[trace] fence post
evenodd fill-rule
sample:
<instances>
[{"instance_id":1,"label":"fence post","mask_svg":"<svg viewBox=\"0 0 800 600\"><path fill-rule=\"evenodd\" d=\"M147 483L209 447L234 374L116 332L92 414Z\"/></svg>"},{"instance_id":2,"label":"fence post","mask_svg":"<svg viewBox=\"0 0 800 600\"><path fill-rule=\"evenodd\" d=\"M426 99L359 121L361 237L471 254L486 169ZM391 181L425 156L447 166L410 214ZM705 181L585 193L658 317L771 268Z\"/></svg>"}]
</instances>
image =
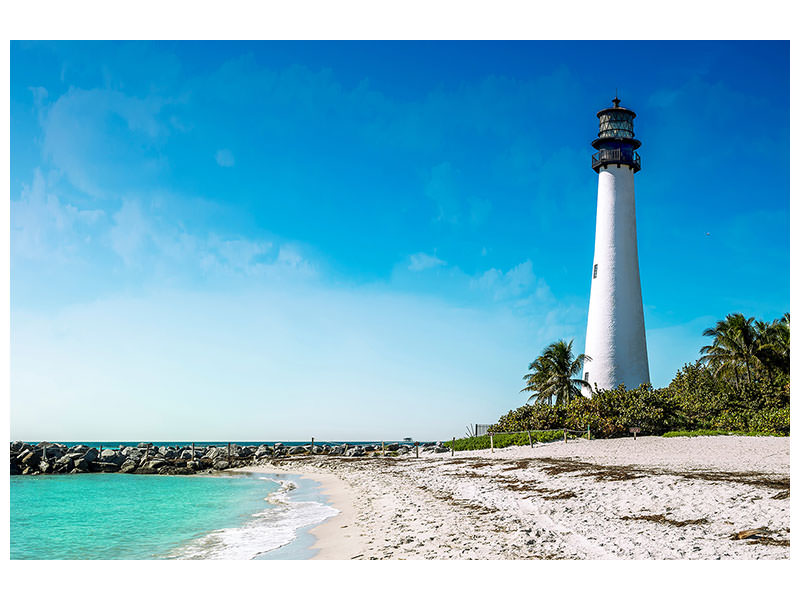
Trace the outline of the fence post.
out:
<instances>
[{"instance_id":1,"label":"fence post","mask_svg":"<svg viewBox=\"0 0 800 600\"><path fill-rule=\"evenodd\" d=\"M192 459L194 462L195 458L195 444L196 443L192 442L192 446L191 450L192 454Z\"/></svg>"},{"instance_id":2,"label":"fence post","mask_svg":"<svg viewBox=\"0 0 800 600\"><path fill-rule=\"evenodd\" d=\"M230 447L231 445L229 441L227 444L227 460L230 460Z\"/></svg>"},{"instance_id":3,"label":"fence post","mask_svg":"<svg viewBox=\"0 0 800 600\"><path fill-rule=\"evenodd\" d=\"M455 440L457 438L453 437L452 441L451 450L451 456L454 456L454 452Z\"/></svg>"},{"instance_id":4,"label":"fence post","mask_svg":"<svg viewBox=\"0 0 800 600\"><path fill-rule=\"evenodd\" d=\"M589 440L591 439L590 426L587 422L587 440Z\"/></svg>"},{"instance_id":5,"label":"fence post","mask_svg":"<svg viewBox=\"0 0 800 600\"><path fill-rule=\"evenodd\" d=\"M419 442L415 442L415 446L416 458L419 458Z\"/></svg>"},{"instance_id":6,"label":"fence post","mask_svg":"<svg viewBox=\"0 0 800 600\"><path fill-rule=\"evenodd\" d=\"M532 437L530 431L527 431L528 438L529 440L529 444L531 448L533 448L533 444Z\"/></svg>"},{"instance_id":7,"label":"fence post","mask_svg":"<svg viewBox=\"0 0 800 600\"><path fill-rule=\"evenodd\" d=\"M490 440L490 445L492 454L494 452L493 435L495 434L491 433L489 434Z\"/></svg>"},{"instance_id":8,"label":"fence post","mask_svg":"<svg viewBox=\"0 0 800 600\"><path fill-rule=\"evenodd\" d=\"M310 454L314 455L313 454L314 444L315 439L312 435L311 440Z\"/></svg>"},{"instance_id":9,"label":"fence post","mask_svg":"<svg viewBox=\"0 0 800 600\"><path fill-rule=\"evenodd\" d=\"M567 430L565 429L563 429L563 439L564 443L567 443Z\"/></svg>"},{"instance_id":10,"label":"fence post","mask_svg":"<svg viewBox=\"0 0 800 600\"><path fill-rule=\"evenodd\" d=\"M385 456L385 443L383 440L381 443L381 450L382 456L386 457Z\"/></svg>"}]
</instances>

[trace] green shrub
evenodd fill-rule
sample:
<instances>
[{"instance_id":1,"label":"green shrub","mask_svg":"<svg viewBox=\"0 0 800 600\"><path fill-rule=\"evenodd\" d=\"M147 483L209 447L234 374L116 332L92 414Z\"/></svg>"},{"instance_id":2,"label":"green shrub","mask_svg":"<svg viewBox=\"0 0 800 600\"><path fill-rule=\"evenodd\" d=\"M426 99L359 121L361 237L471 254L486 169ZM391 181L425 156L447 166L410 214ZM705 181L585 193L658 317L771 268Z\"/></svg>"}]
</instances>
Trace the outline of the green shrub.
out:
<instances>
[{"instance_id":1,"label":"green shrub","mask_svg":"<svg viewBox=\"0 0 800 600\"><path fill-rule=\"evenodd\" d=\"M500 448L511 446L519 446L528 445L528 434L525 432L506 434L499 433L494 435L494 448ZM455 451L468 450L477 450L490 448L490 440L488 435L479 436L457 439L455 441ZM550 442L563 439L563 431L531 431L531 437L534 442ZM452 441L442 443L449 448L453 446Z\"/></svg>"},{"instance_id":2,"label":"green shrub","mask_svg":"<svg viewBox=\"0 0 800 600\"><path fill-rule=\"evenodd\" d=\"M772 436L777 434L764 431L736 431L714 430L700 429L702 430L682 431L673 431L663 434L663 437L687 437L710 436L720 436L724 435L739 436Z\"/></svg>"},{"instance_id":3,"label":"green shrub","mask_svg":"<svg viewBox=\"0 0 800 600\"><path fill-rule=\"evenodd\" d=\"M535 430L546 430L564 427L565 417L564 409L560 406L556 406L540 402L528 405L524 405L517 409L510 411L499 419L497 423L488 429L493 432L513 432Z\"/></svg>"},{"instance_id":4,"label":"green shrub","mask_svg":"<svg viewBox=\"0 0 800 600\"><path fill-rule=\"evenodd\" d=\"M539 403L523 406L501 417L489 431L504 432L566 428L583 431L590 425L593 437L614 437L628 435L630 427L637 426L644 435L659 435L672 431L752 432L760 434L789 435L789 383L785 377L741 383L736 387L730 383L714 377L708 368L698 363L684 365L667 388L655 389L646 384L630 390L621 386L614 390L598 390L589 398L579 396L560 406Z\"/></svg>"},{"instance_id":5,"label":"green shrub","mask_svg":"<svg viewBox=\"0 0 800 600\"><path fill-rule=\"evenodd\" d=\"M789 431L790 411L788 406L776 408L766 408L754 414L750 421L749 425L749 429L781 435L788 435Z\"/></svg>"}]
</instances>

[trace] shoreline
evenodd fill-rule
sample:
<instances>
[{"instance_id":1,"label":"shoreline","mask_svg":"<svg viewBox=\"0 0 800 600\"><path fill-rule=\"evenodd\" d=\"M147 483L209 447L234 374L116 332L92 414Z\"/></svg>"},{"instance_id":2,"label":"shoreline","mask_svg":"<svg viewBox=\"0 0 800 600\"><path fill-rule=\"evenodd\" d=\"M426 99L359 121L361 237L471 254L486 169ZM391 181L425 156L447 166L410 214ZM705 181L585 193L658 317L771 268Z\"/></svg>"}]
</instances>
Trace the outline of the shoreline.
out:
<instances>
[{"instance_id":1,"label":"shoreline","mask_svg":"<svg viewBox=\"0 0 800 600\"><path fill-rule=\"evenodd\" d=\"M420 456L344 458L309 456L264 463L252 468L265 473L287 473L316 480L339 513L314 528L316 559L595 559L786 559L790 556L789 438L763 437L714 437L668 438L644 436L637 439L576 440L497 449L424 454Z\"/></svg>"},{"instance_id":2,"label":"shoreline","mask_svg":"<svg viewBox=\"0 0 800 600\"><path fill-rule=\"evenodd\" d=\"M288 474L315 481L321 485L320 493L327 499L327 503L340 512L307 530L316 539L309 549L315 551L312 560L345 560L357 557L363 553L364 547L361 533L355 522L355 496L351 487L339 477L331 473L313 472L299 468L286 468L276 465L258 465L236 469L237 472L268 474Z\"/></svg>"}]
</instances>

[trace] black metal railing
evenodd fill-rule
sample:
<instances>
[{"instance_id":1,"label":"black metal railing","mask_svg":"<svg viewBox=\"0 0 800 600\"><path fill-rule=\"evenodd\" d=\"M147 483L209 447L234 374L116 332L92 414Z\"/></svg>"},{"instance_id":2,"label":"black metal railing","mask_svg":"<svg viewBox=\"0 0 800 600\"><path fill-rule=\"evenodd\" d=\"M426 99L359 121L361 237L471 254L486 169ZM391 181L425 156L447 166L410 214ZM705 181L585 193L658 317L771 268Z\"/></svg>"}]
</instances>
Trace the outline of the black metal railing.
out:
<instances>
[{"instance_id":1,"label":"black metal railing","mask_svg":"<svg viewBox=\"0 0 800 600\"><path fill-rule=\"evenodd\" d=\"M624 164L633 166L635 172L641 169L641 161L640 157L636 151L628 149L616 148L618 149L603 149L592 155L592 168L595 170L604 165L611 164Z\"/></svg>"}]
</instances>

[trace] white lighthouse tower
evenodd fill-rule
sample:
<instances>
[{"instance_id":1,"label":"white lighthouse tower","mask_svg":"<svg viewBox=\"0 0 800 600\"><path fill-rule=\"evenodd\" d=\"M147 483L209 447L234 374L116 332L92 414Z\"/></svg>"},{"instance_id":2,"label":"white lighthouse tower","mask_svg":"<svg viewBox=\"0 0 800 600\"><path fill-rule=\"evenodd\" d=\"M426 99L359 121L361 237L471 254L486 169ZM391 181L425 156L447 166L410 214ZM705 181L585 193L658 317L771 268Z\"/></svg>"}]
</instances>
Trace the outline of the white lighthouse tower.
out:
<instances>
[{"instance_id":1,"label":"white lighthouse tower","mask_svg":"<svg viewBox=\"0 0 800 600\"><path fill-rule=\"evenodd\" d=\"M640 157L636 151L642 143L634 137L633 121L636 115L633 111L619 106L620 100L614 97L613 107L598 111L599 135L591 144L597 151L592 157L592 167L598 174L597 219L585 352L592 359L584 365L584 378L591 385L583 388L584 395L591 395L594 388L613 389L622 383L629 389L649 382L649 374L638 258L634 189L634 174L641 169Z\"/></svg>"}]
</instances>

